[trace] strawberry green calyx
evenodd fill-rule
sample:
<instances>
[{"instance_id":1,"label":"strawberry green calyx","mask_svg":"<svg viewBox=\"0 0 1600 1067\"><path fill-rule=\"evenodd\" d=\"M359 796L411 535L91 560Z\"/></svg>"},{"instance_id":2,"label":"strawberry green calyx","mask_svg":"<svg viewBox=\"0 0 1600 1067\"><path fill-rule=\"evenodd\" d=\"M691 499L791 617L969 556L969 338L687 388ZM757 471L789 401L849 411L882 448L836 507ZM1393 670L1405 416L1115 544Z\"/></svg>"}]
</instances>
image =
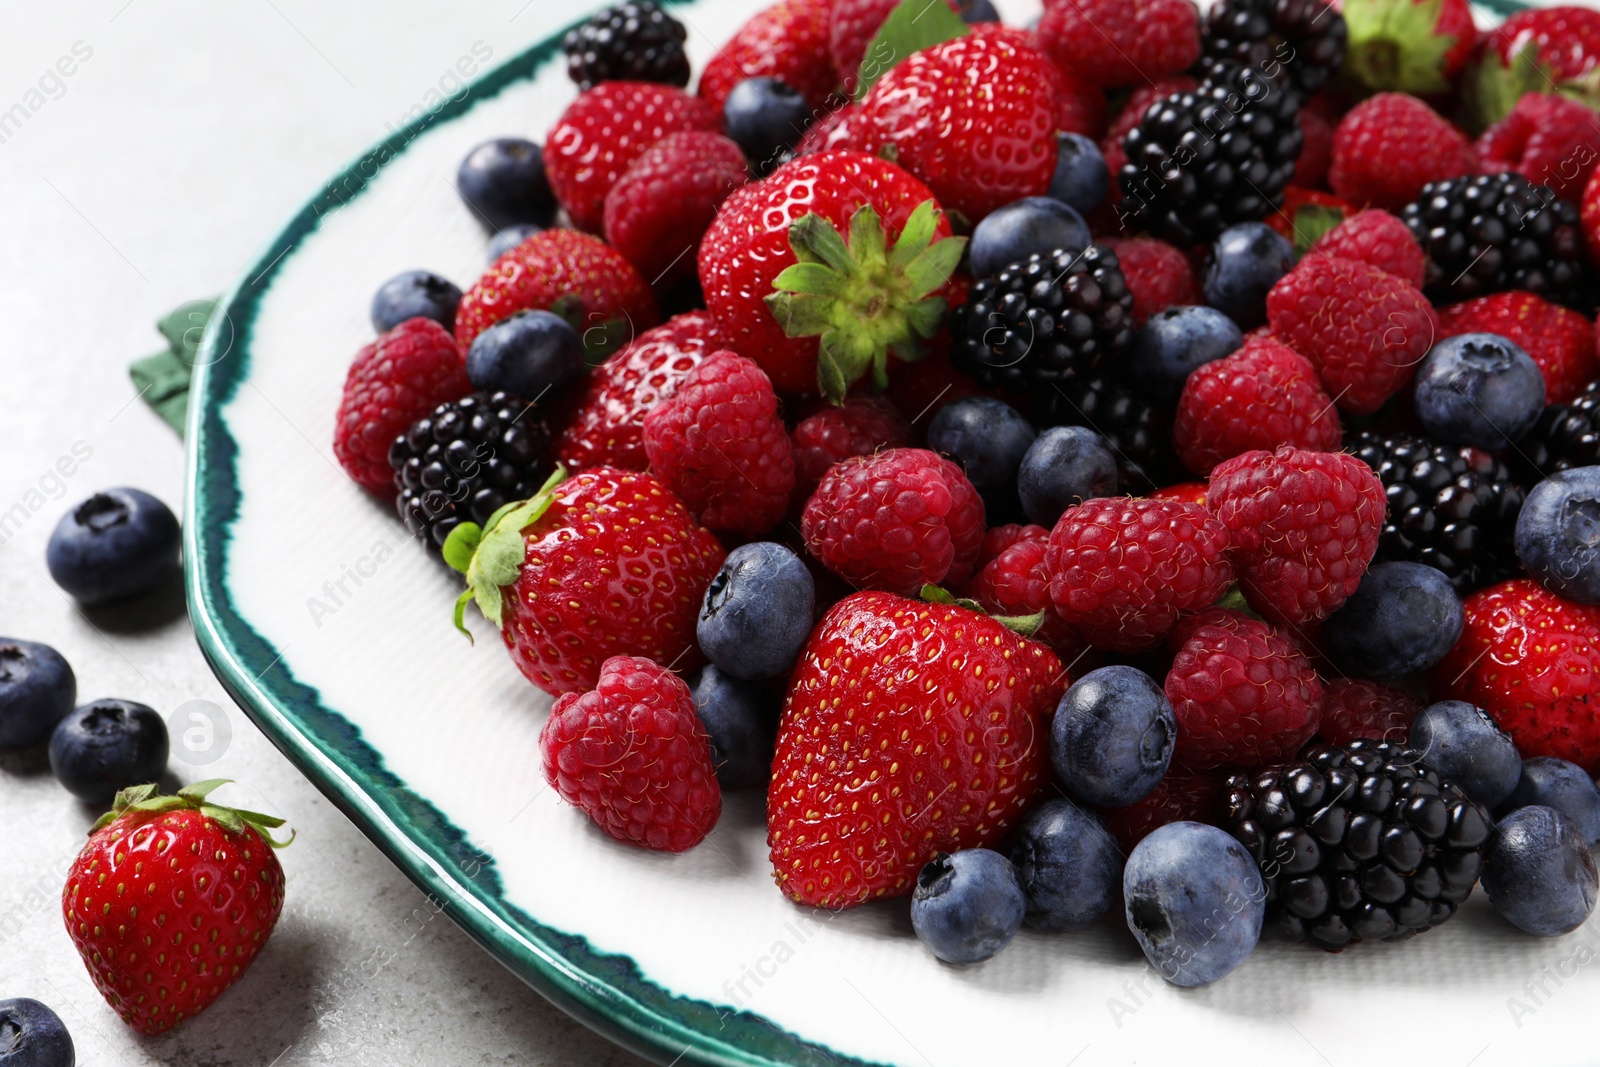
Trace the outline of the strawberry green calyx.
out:
<instances>
[{"instance_id":1,"label":"strawberry green calyx","mask_svg":"<svg viewBox=\"0 0 1600 1067\"><path fill-rule=\"evenodd\" d=\"M1530 42L1508 57L1509 62L1504 61L1491 49L1486 49L1474 67L1468 69L1464 78L1464 94L1466 98L1466 116L1473 132L1479 132L1506 117L1525 93L1550 91L1553 82L1548 67L1539 62L1537 45ZM1591 99L1585 99L1581 92L1568 92L1590 106L1596 106Z\"/></svg>"},{"instance_id":2,"label":"strawberry green calyx","mask_svg":"<svg viewBox=\"0 0 1600 1067\"><path fill-rule=\"evenodd\" d=\"M798 262L780 273L766 302L788 337L819 337L818 385L833 403L842 403L848 388L870 370L877 388L886 387L888 354L909 362L921 357L920 340L934 336L945 314L945 298L933 295L947 283L959 261L966 239L953 237L935 240L940 210L931 198L914 209L896 243L890 249L879 213L870 205L861 206L850 219L848 241L823 217L810 213L791 224L788 238Z\"/></svg>"},{"instance_id":3,"label":"strawberry green calyx","mask_svg":"<svg viewBox=\"0 0 1600 1067\"><path fill-rule=\"evenodd\" d=\"M254 828L273 849L285 848L294 841L295 833L281 843L273 837L271 831L284 825L283 819L248 810L217 805L208 800L209 794L221 786L231 782L227 779L214 779L198 782L180 789L176 795L158 795L158 786L152 783L123 789L115 797L112 810L103 815L90 830L91 834L130 813L158 814L171 811L194 810L232 833L244 833L247 826Z\"/></svg>"},{"instance_id":4,"label":"strawberry green calyx","mask_svg":"<svg viewBox=\"0 0 1600 1067\"><path fill-rule=\"evenodd\" d=\"M544 515L554 500L555 490L567 477L565 469L558 465L539 491L530 499L505 505L493 513L483 528L471 522L459 524L446 539L441 551L446 563L466 576L467 588L456 600L453 618L455 627L472 641L472 635L463 622L468 602L476 601L482 615L500 629L503 625L502 588L516 581L527 550L521 532Z\"/></svg>"},{"instance_id":5,"label":"strawberry green calyx","mask_svg":"<svg viewBox=\"0 0 1600 1067\"><path fill-rule=\"evenodd\" d=\"M1348 33L1348 45L1342 69L1369 91L1401 91L1419 95L1444 92L1451 88L1445 74L1446 58L1457 42L1456 36L1435 34L1443 6L1442 0L1346 0L1343 7Z\"/></svg>"},{"instance_id":6,"label":"strawberry green calyx","mask_svg":"<svg viewBox=\"0 0 1600 1067\"><path fill-rule=\"evenodd\" d=\"M1047 611L1042 611L1028 616L992 616L979 602L965 598L958 598L942 587L932 584L925 584L921 591L921 599L928 603L961 607L990 618L1020 636L1032 638L1047 619Z\"/></svg>"},{"instance_id":7,"label":"strawberry green calyx","mask_svg":"<svg viewBox=\"0 0 1600 1067\"><path fill-rule=\"evenodd\" d=\"M1343 210L1325 205L1308 204L1295 211L1293 221L1293 247L1297 259L1304 256L1319 239L1342 223L1346 217Z\"/></svg>"}]
</instances>

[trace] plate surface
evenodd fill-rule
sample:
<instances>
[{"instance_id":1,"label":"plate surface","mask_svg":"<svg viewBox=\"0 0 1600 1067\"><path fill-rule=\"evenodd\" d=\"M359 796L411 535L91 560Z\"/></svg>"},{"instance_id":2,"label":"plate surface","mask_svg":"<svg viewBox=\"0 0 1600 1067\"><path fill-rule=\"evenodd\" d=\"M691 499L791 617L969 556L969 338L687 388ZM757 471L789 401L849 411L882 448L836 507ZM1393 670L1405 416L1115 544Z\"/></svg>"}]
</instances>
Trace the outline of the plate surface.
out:
<instances>
[{"instance_id":1,"label":"plate surface","mask_svg":"<svg viewBox=\"0 0 1600 1067\"><path fill-rule=\"evenodd\" d=\"M1192 993L1166 988L1112 924L1064 938L1025 933L1002 957L970 970L938 965L912 937L903 903L832 914L795 908L770 884L760 796L733 797L709 841L682 857L661 856L613 844L543 785L535 741L550 701L523 680L480 619L474 648L450 627L454 581L410 541L391 513L350 486L327 445L348 358L372 335L365 313L372 290L398 271L423 265L466 283L484 268L487 240L459 203L451 180L465 150L490 136L516 132L540 139L573 94L551 40L484 77L467 96L392 137L335 178L290 224L233 291L209 329L191 410L186 546L191 611L202 647L226 686L274 742L464 928L528 983L611 1036L664 1063L973 1065L1257 1060L1286 1064L1357 1062L1375 1049L1449 1063L1579 1062L1600 980L1600 922L1557 942L1537 941L1511 932L1477 894L1453 923L1406 946L1367 946L1338 956L1267 944L1229 980ZM752 9L747 0L697 0L674 8L688 22L696 68Z\"/></svg>"}]
</instances>

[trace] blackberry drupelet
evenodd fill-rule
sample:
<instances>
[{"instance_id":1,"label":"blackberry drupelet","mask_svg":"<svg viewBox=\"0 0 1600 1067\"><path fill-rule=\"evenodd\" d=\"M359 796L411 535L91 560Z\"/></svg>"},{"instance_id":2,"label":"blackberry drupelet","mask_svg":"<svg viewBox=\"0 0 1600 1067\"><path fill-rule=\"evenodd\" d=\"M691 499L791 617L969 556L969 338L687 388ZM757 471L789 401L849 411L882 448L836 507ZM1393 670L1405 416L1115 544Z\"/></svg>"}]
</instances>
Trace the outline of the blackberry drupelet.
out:
<instances>
[{"instance_id":1,"label":"blackberry drupelet","mask_svg":"<svg viewBox=\"0 0 1600 1067\"><path fill-rule=\"evenodd\" d=\"M1257 772L1233 775L1228 781L1226 826L1260 863L1267 894L1267 922L1290 940L1305 940L1333 952L1365 939L1402 940L1445 922L1472 892L1494 824L1487 812L1421 760L1420 752L1364 738L1343 746L1319 745L1304 752L1302 760Z\"/></svg>"},{"instance_id":2,"label":"blackberry drupelet","mask_svg":"<svg viewBox=\"0 0 1600 1067\"><path fill-rule=\"evenodd\" d=\"M1209 73L1215 60L1231 61L1274 78L1280 84L1308 96L1324 86L1341 65L1345 54L1348 34L1344 15L1322 0L1220 0L1208 11L1202 33L1202 55L1198 69L1202 77Z\"/></svg>"},{"instance_id":3,"label":"blackberry drupelet","mask_svg":"<svg viewBox=\"0 0 1600 1067\"><path fill-rule=\"evenodd\" d=\"M1510 458L1511 469L1519 484L1529 489L1550 475L1573 468L1600 465L1600 382L1595 382L1569 403L1548 405L1532 430L1517 445Z\"/></svg>"},{"instance_id":4,"label":"blackberry drupelet","mask_svg":"<svg viewBox=\"0 0 1600 1067\"><path fill-rule=\"evenodd\" d=\"M1512 576L1517 568L1512 535L1525 495L1506 465L1485 452L1469 447L1447 446L1409 434L1381 435L1366 431L1349 440L1348 449L1375 471L1384 485L1387 499L1385 524L1376 557L1380 561L1403 560L1424 563L1443 571L1462 595Z\"/></svg>"},{"instance_id":5,"label":"blackberry drupelet","mask_svg":"<svg viewBox=\"0 0 1600 1067\"><path fill-rule=\"evenodd\" d=\"M1531 291L1550 300L1587 311L1586 300L1593 295L1593 280L1585 260L1584 242L1577 207L1546 186L1534 184L1521 174L1510 173L1468 176L1427 184L1417 200L1402 210L1402 216L1430 260L1426 293L1438 304L1453 303L1496 292L1515 289Z\"/></svg>"},{"instance_id":6,"label":"blackberry drupelet","mask_svg":"<svg viewBox=\"0 0 1600 1067\"><path fill-rule=\"evenodd\" d=\"M396 473L397 511L409 531L436 551L463 520L483 524L501 506L533 496L549 473L551 434L541 414L525 401L503 392L477 394L442 405L415 423L392 444L388 458Z\"/></svg>"},{"instance_id":7,"label":"blackberry drupelet","mask_svg":"<svg viewBox=\"0 0 1600 1067\"><path fill-rule=\"evenodd\" d=\"M1106 438L1116 459L1121 490L1140 495L1181 479L1180 467L1171 446L1167 428L1171 421L1126 386L1098 373L1072 372L1042 389L1035 400L1034 420L1039 429L1063 425L1088 427Z\"/></svg>"},{"instance_id":8,"label":"blackberry drupelet","mask_svg":"<svg viewBox=\"0 0 1600 1067\"><path fill-rule=\"evenodd\" d=\"M687 85L691 70L683 45L686 38L685 27L651 0L629 0L601 11L567 33L563 41L570 79L585 91L607 80L647 81L681 87Z\"/></svg>"}]
</instances>

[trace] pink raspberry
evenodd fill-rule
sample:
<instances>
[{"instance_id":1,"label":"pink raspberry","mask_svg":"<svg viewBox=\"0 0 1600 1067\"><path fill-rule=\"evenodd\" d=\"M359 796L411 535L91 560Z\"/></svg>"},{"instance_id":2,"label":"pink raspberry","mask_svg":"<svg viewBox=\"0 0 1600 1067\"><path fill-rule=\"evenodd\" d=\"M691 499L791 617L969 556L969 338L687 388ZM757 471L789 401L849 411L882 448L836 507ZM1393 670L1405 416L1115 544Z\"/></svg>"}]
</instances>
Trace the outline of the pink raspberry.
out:
<instances>
[{"instance_id":1,"label":"pink raspberry","mask_svg":"<svg viewBox=\"0 0 1600 1067\"><path fill-rule=\"evenodd\" d=\"M814 491L828 469L841 460L871 453L880 449L901 447L911 444L911 427L894 404L884 397L849 397L842 405L825 407L801 421L791 433L796 473L795 494L802 505Z\"/></svg>"},{"instance_id":2,"label":"pink raspberry","mask_svg":"<svg viewBox=\"0 0 1600 1067\"><path fill-rule=\"evenodd\" d=\"M1189 0L1064 0L1047 5L1037 31L1044 47L1058 66L1096 85L1107 88L1143 84L1155 78L1180 73L1199 57L1200 39L1198 11Z\"/></svg>"},{"instance_id":3,"label":"pink raspberry","mask_svg":"<svg viewBox=\"0 0 1600 1067\"><path fill-rule=\"evenodd\" d=\"M1015 539L985 563L963 591L964 595L980 604L992 615L1011 616L1030 616L1042 611L1049 612L1033 638L1049 646L1076 676L1079 672L1076 667L1086 647L1085 643L1062 618L1054 613L1050 593L1050 575L1045 563L1050 535L1042 526L1003 526L997 529L1018 531Z\"/></svg>"},{"instance_id":4,"label":"pink raspberry","mask_svg":"<svg viewBox=\"0 0 1600 1067\"><path fill-rule=\"evenodd\" d=\"M1110 238L1100 242L1114 251L1134 300L1133 324L1135 328L1141 327L1150 316L1174 306L1202 304L1198 284L1187 256L1174 246L1155 238L1138 237L1134 238Z\"/></svg>"},{"instance_id":5,"label":"pink raspberry","mask_svg":"<svg viewBox=\"0 0 1600 1067\"><path fill-rule=\"evenodd\" d=\"M1335 129L1329 183L1334 193L1352 203L1396 210L1416 199L1426 184L1477 172L1475 150L1462 132L1418 98L1404 93L1386 92L1370 97L1347 112Z\"/></svg>"},{"instance_id":6,"label":"pink raspberry","mask_svg":"<svg viewBox=\"0 0 1600 1067\"><path fill-rule=\"evenodd\" d=\"M1422 702L1404 691L1363 679L1336 679L1324 682L1319 735L1328 743L1342 745L1358 738L1367 738L1405 745L1411 723L1423 708Z\"/></svg>"},{"instance_id":7,"label":"pink raspberry","mask_svg":"<svg viewBox=\"0 0 1600 1067\"><path fill-rule=\"evenodd\" d=\"M1337 450L1341 440L1340 421L1332 401L1323 390L1311 363L1292 349L1273 339L1254 340L1225 358L1207 363L1190 374L1181 395L1172 431L1174 446L1186 467L1204 477L1221 461L1248 451L1290 445L1316 450Z\"/></svg>"},{"instance_id":8,"label":"pink raspberry","mask_svg":"<svg viewBox=\"0 0 1600 1067\"><path fill-rule=\"evenodd\" d=\"M603 222L606 239L635 266L652 286L667 286L694 273L697 267L696 249L725 197L748 180L747 164L742 150L732 141L714 132L687 131L669 135L648 149L630 165L605 196Z\"/></svg>"},{"instance_id":9,"label":"pink raspberry","mask_svg":"<svg viewBox=\"0 0 1600 1067\"><path fill-rule=\"evenodd\" d=\"M1099 813L1105 828L1115 836L1124 854L1130 853L1143 838L1159 827L1178 821L1195 821L1210 824L1218 824L1224 816L1224 778L1214 773L1193 772L1173 766L1155 789L1141 800L1122 808L1101 809Z\"/></svg>"},{"instance_id":10,"label":"pink raspberry","mask_svg":"<svg viewBox=\"0 0 1600 1067\"><path fill-rule=\"evenodd\" d=\"M1425 282L1425 261L1423 251L1407 225L1394 215L1381 209L1368 209L1352 215L1326 233L1313 244L1309 254L1322 254L1356 260L1378 267L1420 289Z\"/></svg>"}]
</instances>

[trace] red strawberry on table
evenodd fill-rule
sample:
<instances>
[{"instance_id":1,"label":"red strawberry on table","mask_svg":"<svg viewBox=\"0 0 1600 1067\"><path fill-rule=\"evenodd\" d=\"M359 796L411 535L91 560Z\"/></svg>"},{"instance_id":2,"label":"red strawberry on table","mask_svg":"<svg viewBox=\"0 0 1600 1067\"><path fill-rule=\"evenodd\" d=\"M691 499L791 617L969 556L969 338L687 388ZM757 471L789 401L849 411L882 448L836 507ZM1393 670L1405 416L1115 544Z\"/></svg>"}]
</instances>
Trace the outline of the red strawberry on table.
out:
<instances>
[{"instance_id":1,"label":"red strawberry on table","mask_svg":"<svg viewBox=\"0 0 1600 1067\"><path fill-rule=\"evenodd\" d=\"M274 850L282 846L268 834L284 820L212 803L208 796L226 780L209 780L185 787L175 796L157 796L154 784L135 787L119 792L112 810L97 822L85 847L69 870L62 902L65 925L97 988L127 1024L147 1036L162 1033L203 1011L241 977L268 942L284 902L284 875Z\"/></svg>"}]
</instances>

